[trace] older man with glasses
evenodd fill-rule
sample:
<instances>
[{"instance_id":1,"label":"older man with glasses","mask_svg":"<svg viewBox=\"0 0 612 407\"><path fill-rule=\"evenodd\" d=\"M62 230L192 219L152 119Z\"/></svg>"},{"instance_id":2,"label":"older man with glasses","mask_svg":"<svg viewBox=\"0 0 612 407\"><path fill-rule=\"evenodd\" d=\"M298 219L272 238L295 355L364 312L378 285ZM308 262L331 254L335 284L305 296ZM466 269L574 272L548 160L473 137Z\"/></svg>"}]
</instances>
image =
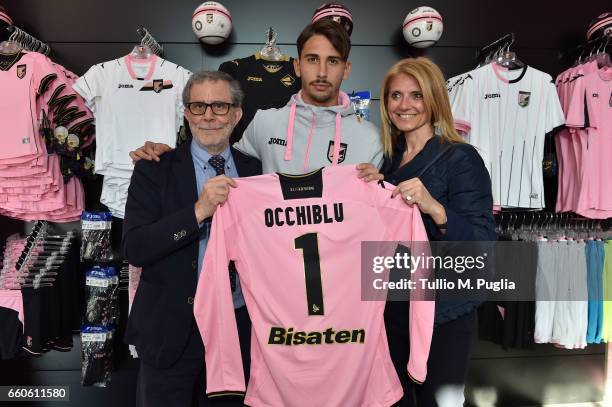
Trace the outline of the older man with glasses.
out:
<instances>
[{"instance_id":1,"label":"older man with glasses","mask_svg":"<svg viewBox=\"0 0 612 407\"><path fill-rule=\"evenodd\" d=\"M141 361L137 387L137 406L210 406L219 405L205 398L205 377L204 346L193 315L193 300L210 229L210 220L217 206L226 201L230 188L235 187L234 177L261 174L261 163L231 148L229 142L232 131L242 116L241 104L243 97L239 84L228 75L216 70L192 74L183 91L184 113L193 135L193 139L153 161L141 160L136 164L129 188L123 231L122 251L130 264L143 268L139 286L131 309L126 336L127 342L135 345ZM245 369L248 374L249 359L250 324L233 264L228 264L228 272L231 283ZM238 397L234 402L226 400L223 405L242 405L242 400Z\"/></svg>"}]
</instances>

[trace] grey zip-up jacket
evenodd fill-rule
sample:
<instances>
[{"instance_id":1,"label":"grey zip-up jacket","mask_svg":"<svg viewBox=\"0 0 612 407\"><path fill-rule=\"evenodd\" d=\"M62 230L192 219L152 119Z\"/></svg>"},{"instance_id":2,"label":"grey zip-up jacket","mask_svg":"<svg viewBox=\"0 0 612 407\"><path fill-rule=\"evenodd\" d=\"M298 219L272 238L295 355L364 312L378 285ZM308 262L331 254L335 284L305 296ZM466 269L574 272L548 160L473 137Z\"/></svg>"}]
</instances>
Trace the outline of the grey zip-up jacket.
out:
<instances>
[{"instance_id":1,"label":"grey zip-up jacket","mask_svg":"<svg viewBox=\"0 0 612 407\"><path fill-rule=\"evenodd\" d=\"M334 164L345 164L372 163L379 169L383 161L383 149L379 132L373 124L357 116L347 94L340 91L338 106L322 107L307 104L302 100L301 91L291 97L287 105L279 109L258 110L239 142L235 143L233 147L250 156L260 159L262 163L263 173L278 172L290 174L301 174Z\"/></svg>"}]
</instances>

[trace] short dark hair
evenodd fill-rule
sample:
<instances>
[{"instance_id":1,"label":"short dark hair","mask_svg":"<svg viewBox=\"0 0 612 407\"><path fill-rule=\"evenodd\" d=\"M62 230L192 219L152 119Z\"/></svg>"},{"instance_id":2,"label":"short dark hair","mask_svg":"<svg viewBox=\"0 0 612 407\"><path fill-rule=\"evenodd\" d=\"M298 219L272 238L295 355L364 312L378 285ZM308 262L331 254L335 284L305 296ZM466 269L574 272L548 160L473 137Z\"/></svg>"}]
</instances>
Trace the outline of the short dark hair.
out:
<instances>
[{"instance_id":1,"label":"short dark hair","mask_svg":"<svg viewBox=\"0 0 612 407\"><path fill-rule=\"evenodd\" d=\"M314 23L307 25L299 36L297 41L298 57L300 57L305 44L309 39L315 35L323 35L334 47L344 61L348 60L351 46L350 37L342 25L330 19L320 19Z\"/></svg>"}]
</instances>

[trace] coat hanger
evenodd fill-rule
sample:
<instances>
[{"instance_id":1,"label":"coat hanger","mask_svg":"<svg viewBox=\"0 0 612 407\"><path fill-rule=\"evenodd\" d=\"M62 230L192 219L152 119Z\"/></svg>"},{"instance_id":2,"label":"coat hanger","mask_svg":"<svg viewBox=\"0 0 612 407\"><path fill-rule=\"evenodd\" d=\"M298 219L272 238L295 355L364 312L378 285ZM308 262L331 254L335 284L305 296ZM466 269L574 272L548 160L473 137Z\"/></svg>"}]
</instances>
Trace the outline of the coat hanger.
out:
<instances>
[{"instance_id":1,"label":"coat hanger","mask_svg":"<svg viewBox=\"0 0 612 407\"><path fill-rule=\"evenodd\" d=\"M149 45L151 43L150 40L152 37L144 27L140 27L136 30L142 37L140 44L135 45L133 49L129 55L135 59L147 59L153 55L154 53L152 49Z\"/></svg>"},{"instance_id":2,"label":"coat hanger","mask_svg":"<svg viewBox=\"0 0 612 407\"><path fill-rule=\"evenodd\" d=\"M136 59L148 59L153 53L151 49L147 46L143 44L139 44L135 46L134 47L132 51L131 50L130 56Z\"/></svg>"},{"instance_id":3,"label":"coat hanger","mask_svg":"<svg viewBox=\"0 0 612 407\"><path fill-rule=\"evenodd\" d=\"M584 53L585 49L583 48L580 52L575 62L574 63L573 67L576 67L582 64L583 62L583 58L582 60Z\"/></svg>"},{"instance_id":4,"label":"coat hanger","mask_svg":"<svg viewBox=\"0 0 612 407\"><path fill-rule=\"evenodd\" d=\"M148 47L151 52L159 56L163 55L163 47L158 42L150 33L145 27L139 27L136 31L142 38L140 46Z\"/></svg>"},{"instance_id":5,"label":"coat hanger","mask_svg":"<svg viewBox=\"0 0 612 407\"><path fill-rule=\"evenodd\" d=\"M6 28L11 33L9 40L0 44L0 53L13 54L23 49L47 55L49 54L51 49L48 45L22 30L16 26L13 25Z\"/></svg>"},{"instance_id":6,"label":"coat hanger","mask_svg":"<svg viewBox=\"0 0 612 407\"><path fill-rule=\"evenodd\" d=\"M277 44L277 40L278 34L273 27L269 27L266 33L266 42L263 47L259 50L257 54L263 59L269 61L278 61L285 60L286 56L281 51Z\"/></svg>"},{"instance_id":7,"label":"coat hanger","mask_svg":"<svg viewBox=\"0 0 612 407\"><path fill-rule=\"evenodd\" d=\"M612 67L612 61L610 55L607 51L607 48L609 44L610 38L612 36L612 32L608 32L608 34L604 37L605 39L602 38L601 45L598 49L594 59L597 63L599 68Z\"/></svg>"},{"instance_id":8,"label":"coat hanger","mask_svg":"<svg viewBox=\"0 0 612 407\"><path fill-rule=\"evenodd\" d=\"M497 64L511 70L523 68L525 64L517 58L516 53L510 50L511 45L515 42L514 33L511 33L511 41L507 44L505 52L503 50L504 47L502 47L502 51L496 60Z\"/></svg>"},{"instance_id":9,"label":"coat hanger","mask_svg":"<svg viewBox=\"0 0 612 407\"><path fill-rule=\"evenodd\" d=\"M0 54L9 55L15 54L24 48L18 43L15 40L17 36L17 31L13 30L8 40L4 41L0 43ZM12 26L5 28L10 32Z\"/></svg>"},{"instance_id":10,"label":"coat hanger","mask_svg":"<svg viewBox=\"0 0 612 407\"><path fill-rule=\"evenodd\" d=\"M589 54L585 59L586 62L590 62L594 60L595 59L595 55L594 54L599 45L599 41L595 41L597 42L592 43L589 49Z\"/></svg>"},{"instance_id":11,"label":"coat hanger","mask_svg":"<svg viewBox=\"0 0 612 407\"><path fill-rule=\"evenodd\" d=\"M479 49L476 54L476 58L478 63L476 68L488 65L492 60L493 56L497 54L501 46L507 43L515 35L512 33L508 33L489 44Z\"/></svg>"}]
</instances>

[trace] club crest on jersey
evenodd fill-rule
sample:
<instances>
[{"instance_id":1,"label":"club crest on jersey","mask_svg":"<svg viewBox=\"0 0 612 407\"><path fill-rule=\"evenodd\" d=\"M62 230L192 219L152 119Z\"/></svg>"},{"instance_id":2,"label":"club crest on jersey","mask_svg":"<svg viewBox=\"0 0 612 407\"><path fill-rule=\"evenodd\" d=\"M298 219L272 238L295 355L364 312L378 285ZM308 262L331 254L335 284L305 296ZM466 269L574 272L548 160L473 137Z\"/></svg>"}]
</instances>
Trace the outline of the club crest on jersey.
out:
<instances>
[{"instance_id":1,"label":"club crest on jersey","mask_svg":"<svg viewBox=\"0 0 612 407\"><path fill-rule=\"evenodd\" d=\"M295 82L295 79L290 75L288 74L283 77L280 80L283 85L287 87L291 87Z\"/></svg>"},{"instance_id":2,"label":"club crest on jersey","mask_svg":"<svg viewBox=\"0 0 612 407\"><path fill-rule=\"evenodd\" d=\"M163 89L163 80L154 80L153 83L153 91L157 93L160 93Z\"/></svg>"},{"instance_id":3,"label":"club crest on jersey","mask_svg":"<svg viewBox=\"0 0 612 407\"><path fill-rule=\"evenodd\" d=\"M21 79L26 75L26 65L24 64L20 65L18 65L16 69L16 73L18 78Z\"/></svg>"},{"instance_id":4,"label":"club crest on jersey","mask_svg":"<svg viewBox=\"0 0 612 407\"><path fill-rule=\"evenodd\" d=\"M209 25L210 24L213 22L213 14L206 14L206 21Z\"/></svg>"},{"instance_id":5,"label":"club crest on jersey","mask_svg":"<svg viewBox=\"0 0 612 407\"><path fill-rule=\"evenodd\" d=\"M519 91L518 98L518 102L519 106L523 107L527 107L529 105L530 97L531 92Z\"/></svg>"},{"instance_id":6,"label":"club crest on jersey","mask_svg":"<svg viewBox=\"0 0 612 407\"><path fill-rule=\"evenodd\" d=\"M267 72L272 73L276 73L282 69L282 65L278 64L268 64L264 63L263 66L266 70Z\"/></svg>"},{"instance_id":7,"label":"club crest on jersey","mask_svg":"<svg viewBox=\"0 0 612 407\"><path fill-rule=\"evenodd\" d=\"M429 31L431 31L433 27L433 21L428 21L426 26L426 30Z\"/></svg>"},{"instance_id":8,"label":"club crest on jersey","mask_svg":"<svg viewBox=\"0 0 612 407\"><path fill-rule=\"evenodd\" d=\"M169 89L173 88L173 84L171 80L156 79L158 80L153 80L153 82L149 82L145 83L145 85L141 87L140 91L153 91L156 93L160 93L165 89Z\"/></svg>"},{"instance_id":9,"label":"club crest on jersey","mask_svg":"<svg viewBox=\"0 0 612 407\"><path fill-rule=\"evenodd\" d=\"M346 156L347 148L347 144L345 143L340 143L339 156L338 160L338 164L342 163L345 160ZM327 157L330 163L333 163L334 148L335 144L334 141L330 141L329 144L327 155Z\"/></svg>"}]
</instances>

